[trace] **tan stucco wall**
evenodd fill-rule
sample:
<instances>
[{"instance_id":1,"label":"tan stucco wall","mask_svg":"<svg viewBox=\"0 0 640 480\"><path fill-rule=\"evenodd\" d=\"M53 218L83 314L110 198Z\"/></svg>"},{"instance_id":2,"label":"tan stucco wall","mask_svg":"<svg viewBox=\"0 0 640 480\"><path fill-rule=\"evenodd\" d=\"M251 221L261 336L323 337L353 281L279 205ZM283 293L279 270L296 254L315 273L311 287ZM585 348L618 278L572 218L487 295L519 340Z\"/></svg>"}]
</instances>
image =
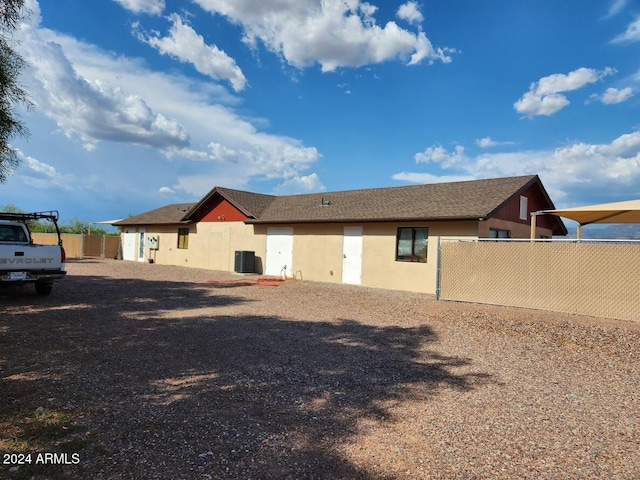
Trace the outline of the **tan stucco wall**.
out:
<instances>
[{"instance_id":1,"label":"tan stucco wall","mask_svg":"<svg viewBox=\"0 0 640 480\"><path fill-rule=\"evenodd\" d=\"M160 264L187 266L215 270L234 271L235 250L245 250L254 251L259 265L264 258L264 252L265 248L261 238L253 235L253 227L242 222L217 222L213 223L200 223L190 227L188 249L178 249L178 226L157 227L145 227L145 236L159 236L159 250L151 250L145 246L145 256Z\"/></svg>"},{"instance_id":2,"label":"tan stucco wall","mask_svg":"<svg viewBox=\"0 0 640 480\"><path fill-rule=\"evenodd\" d=\"M190 233L189 245L190 255L189 262L198 262L200 267L215 270L234 271L235 251L254 251L259 263L264 260L265 247L263 241L253 233L253 227L242 222L213 222L211 223L199 223L196 227L196 235Z\"/></svg>"},{"instance_id":3,"label":"tan stucco wall","mask_svg":"<svg viewBox=\"0 0 640 480\"><path fill-rule=\"evenodd\" d=\"M292 272L296 279L342 284L343 236L344 226L363 227L361 286L429 293L435 293L437 264L437 237L478 237L478 221L464 222L415 222L401 223L278 225L278 227L291 227L294 231ZM264 225L246 225L241 222L200 223L190 228L189 249L177 249L177 227L146 229L146 235L159 235L161 247L156 251L145 250L157 263L186 266L234 272L234 256L236 250L255 251L259 268L258 273L262 273L265 267L267 236L268 227ZM400 262L395 260L397 229L401 227L429 227L427 263Z\"/></svg>"},{"instance_id":4,"label":"tan stucco wall","mask_svg":"<svg viewBox=\"0 0 640 480\"><path fill-rule=\"evenodd\" d=\"M477 222L444 222L440 223L418 222L400 224L396 223L366 225L364 230L363 255L362 285L380 288L411 291L434 294L436 286L437 258L437 236L444 236L477 236ZM401 226L410 227L429 227L429 233L426 263L401 262L395 260L397 228Z\"/></svg>"},{"instance_id":5,"label":"tan stucco wall","mask_svg":"<svg viewBox=\"0 0 640 480\"><path fill-rule=\"evenodd\" d=\"M342 271L343 225L330 224L328 225L301 225L294 227L293 255L293 272L294 278L332 283L341 283Z\"/></svg>"},{"instance_id":6,"label":"tan stucco wall","mask_svg":"<svg viewBox=\"0 0 640 480\"><path fill-rule=\"evenodd\" d=\"M278 225L278 227L292 227L294 232L293 247L293 275L299 279L342 284L343 232L345 226L363 227L362 264L361 286L429 293L435 293L436 280L437 236L477 237L477 222L446 222L436 223L412 222L410 223L396 223L297 225ZM429 227L429 239L427 263L400 262L395 260L397 230L398 226ZM256 236L263 238L261 244L266 245L267 226L256 226Z\"/></svg>"}]
</instances>

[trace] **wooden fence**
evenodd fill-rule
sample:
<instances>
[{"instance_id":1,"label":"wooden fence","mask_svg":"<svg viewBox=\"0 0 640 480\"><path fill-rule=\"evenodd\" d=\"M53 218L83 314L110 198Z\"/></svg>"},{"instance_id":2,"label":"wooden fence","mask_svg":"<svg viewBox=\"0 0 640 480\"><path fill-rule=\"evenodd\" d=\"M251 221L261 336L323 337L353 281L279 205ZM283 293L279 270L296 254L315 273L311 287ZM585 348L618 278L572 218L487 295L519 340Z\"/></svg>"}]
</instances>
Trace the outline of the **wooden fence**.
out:
<instances>
[{"instance_id":1,"label":"wooden fence","mask_svg":"<svg viewBox=\"0 0 640 480\"><path fill-rule=\"evenodd\" d=\"M79 259L86 258L108 258L112 259L119 258L120 253L120 236L87 235L79 234L62 234L61 237L67 258L75 258ZM31 233L35 244L54 245L58 243L58 238L56 233Z\"/></svg>"}]
</instances>

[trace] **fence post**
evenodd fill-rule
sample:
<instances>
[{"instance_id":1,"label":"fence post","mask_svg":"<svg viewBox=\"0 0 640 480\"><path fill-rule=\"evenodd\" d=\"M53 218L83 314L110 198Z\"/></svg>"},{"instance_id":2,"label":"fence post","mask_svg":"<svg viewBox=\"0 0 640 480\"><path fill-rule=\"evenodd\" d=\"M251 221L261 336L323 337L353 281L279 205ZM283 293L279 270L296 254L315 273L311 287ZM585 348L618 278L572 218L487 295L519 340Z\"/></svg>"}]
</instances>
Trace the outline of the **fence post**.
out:
<instances>
[{"instance_id":1,"label":"fence post","mask_svg":"<svg viewBox=\"0 0 640 480\"><path fill-rule=\"evenodd\" d=\"M436 271L436 300L440 300L441 292L441 238L439 235L437 238L437 248Z\"/></svg>"}]
</instances>

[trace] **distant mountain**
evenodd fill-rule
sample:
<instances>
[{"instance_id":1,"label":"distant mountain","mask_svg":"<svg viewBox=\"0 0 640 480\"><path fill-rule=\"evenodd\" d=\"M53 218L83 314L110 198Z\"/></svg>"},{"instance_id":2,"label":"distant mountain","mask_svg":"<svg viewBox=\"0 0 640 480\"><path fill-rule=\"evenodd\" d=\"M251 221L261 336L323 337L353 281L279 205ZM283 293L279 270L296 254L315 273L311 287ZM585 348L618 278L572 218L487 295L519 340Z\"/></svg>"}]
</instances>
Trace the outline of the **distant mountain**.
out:
<instances>
[{"instance_id":1,"label":"distant mountain","mask_svg":"<svg viewBox=\"0 0 640 480\"><path fill-rule=\"evenodd\" d=\"M582 239L617 239L640 240L640 224L613 224L609 225L589 225L582 228ZM568 228L569 233L565 238L576 238L576 227Z\"/></svg>"}]
</instances>

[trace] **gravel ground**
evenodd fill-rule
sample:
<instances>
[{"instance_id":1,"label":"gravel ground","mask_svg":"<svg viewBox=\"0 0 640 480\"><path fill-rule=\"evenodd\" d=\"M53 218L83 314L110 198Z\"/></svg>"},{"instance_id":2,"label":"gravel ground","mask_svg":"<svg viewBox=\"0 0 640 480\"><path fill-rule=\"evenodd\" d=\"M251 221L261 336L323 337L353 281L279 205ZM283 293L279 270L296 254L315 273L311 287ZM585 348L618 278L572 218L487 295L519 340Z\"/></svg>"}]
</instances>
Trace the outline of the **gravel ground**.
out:
<instances>
[{"instance_id":1,"label":"gravel ground","mask_svg":"<svg viewBox=\"0 0 640 480\"><path fill-rule=\"evenodd\" d=\"M0 292L0 478L139 479L352 479L560 479L572 478L640 479L640 324L527 310L440 302L426 295L296 281L262 283L257 277L194 269L118 261L86 260L68 263L68 277L55 286L50 297L37 297L31 287Z\"/></svg>"}]
</instances>

